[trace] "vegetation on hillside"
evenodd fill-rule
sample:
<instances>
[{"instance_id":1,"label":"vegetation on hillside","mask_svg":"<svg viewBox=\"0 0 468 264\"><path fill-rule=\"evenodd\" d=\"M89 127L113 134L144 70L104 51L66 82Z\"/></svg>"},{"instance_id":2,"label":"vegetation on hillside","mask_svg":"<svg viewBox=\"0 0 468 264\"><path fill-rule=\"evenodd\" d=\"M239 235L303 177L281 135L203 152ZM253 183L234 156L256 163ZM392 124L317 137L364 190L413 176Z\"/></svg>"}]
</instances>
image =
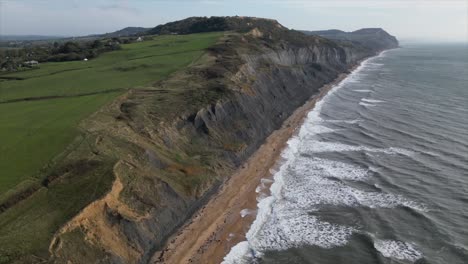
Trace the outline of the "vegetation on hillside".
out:
<instances>
[{"instance_id":1,"label":"vegetation on hillside","mask_svg":"<svg viewBox=\"0 0 468 264\"><path fill-rule=\"evenodd\" d=\"M25 254L34 255L40 259L47 258L49 242L55 231L66 221L84 207L107 191L113 179L112 168L115 160L83 161L78 165L65 164L62 159L78 146L89 152L87 138L82 136L78 126L81 120L126 91L130 88L138 89L159 81L178 70L199 59L209 46L215 43L222 33L208 33L182 36L160 36L148 41L122 45L121 49L103 54L94 60L86 61L54 62L42 63L40 68L24 71L0 75L0 112L5 113L0 116L0 135L5 143L1 146L2 152L8 154L0 156L0 166L3 170L0 179L0 263L9 263ZM23 199L31 194L30 199Z\"/></svg>"},{"instance_id":2,"label":"vegetation on hillside","mask_svg":"<svg viewBox=\"0 0 468 264\"><path fill-rule=\"evenodd\" d=\"M265 19L261 19L253 17L241 17L237 16L233 17L219 17L214 16L210 17L191 17L181 20L160 25L148 31L151 34L188 34L204 32L225 31L247 32L255 28L260 28L267 31L283 31L287 29L284 27L275 20Z\"/></svg>"},{"instance_id":3,"label":"vegetation on hillside","mask_svg":"<svg viewBox=\"0 0 468 264\"><path fill-rule=\"evenodd\" d=\"M283 103L293 109L297 95L285 80L297 80L293 87L302 87L306 92L306 80L317 80L315 89L338 73L339 69L315 63L288 66L276 64L275 60L264 58L249 66L243 56L266 54L275 58L275 52L294 51L312 46L324 48L326 54L335 55L334 51L343 49L333 41L287 29L274 20L245 17L213 17L208 18L191 18L159 26L151 31L155 34L168 34L146 41L121 45L120 49L109 51L90 61L81 60L54 62L73 53L80 54L99 47L95 42L65 43L49 46L48 59L33 69L0 74L0 111L7 114L0 116L0 135L4 140L0 162L0 263L45 263L53 258L74 262L105 262L111 254L95 238L108 238L119 247L128 245L131 251L144 250L122 262L138 261L138 254L146 254L159 246L190 213L180 210L194 210L214 187L249 155L257 145L249 143L255 138L260 145L259 132L264 131L266 126L253 123L273 117L268 129L273 129L285 115L278 106ZM87 215L69 230L57 233L60 228L88 205L108 192L113 182L119 191L105 196L110 198L88 207L99 215ZM258 120L256 105L267 106L279 113ZM266 87L264 96L253 94L256 80ZM244 111L232 99L238 95L250 107ZM104 226L120 230L110 236L98 229ZM288 100L274 94L272 87L289 96ZM215 129L210 125L210 121L226 123ZM131 225L143 215L143 226ZM259 74L254 76L247 72L250 66ZM186 35L207 31L238 31L234 32L217 32ZM267 100L251 101L256 96ZM274 80L275 84L269 85L268 80ZM55 234L55 243L49 243Z\"/></svg>"},{"instance_id":4,"label":"vegetation on hillside","mask_svg":"<svg viewBox=\"0 0 468 264\"><path fill-rule=\"evenodd\" d=\"M101 54L107 52L121 49L121 44L126 44L134 42L138 39L136 38L124 38L112 37L114 38L102 39L97 39L90 41L79 41L69 40L64 42L62 41L47 42L35 45L18 45L18 47L0 48L0 70L8 72L27 69L32 67L27 62L31 61L44 62L77 61L76 60L92 59L97 57Z\"/></svg>"},{"instance_id":5,"label":"vegetation on hillside","mask_svg":"<svg viewBox=\"0 0 468 264\"><path fill-rule=\"evenodd\" d=\"M380 28L364 28L351 32L347 32L339 30L306 31L301 31L305 34L310 35L315 35L341 42L346 45L347 42L351 45L364 47L366 49L370 49L374 51L379 51L383 49L390 48L395 48L399 46L398 41L395 37L390 35L384 30Z\"/></svg>"},{"instance_id":6,"label":"vegetation on hillside","mask_svg":"<svg viewBox=\"0 0 468 264\"><path fill-rule=\"evenodd\" d=\"M277 20L252 17L235 16L229 17L221 17L214 16L210 17L190 17L185 19L156 26L156 27L148 31L149 34L190 34L203 32L224 31L232 31L240 33L245 33L250 32L253 34L257 34L256 38L263 40L265 44L277 41L279 42L287 40L288 43L295 45L308 45L317 38L317 36L311 37L299 31L289 29L281 25ZM321 42L336 46L336 43L327 39L323 38Z\"/></svg>"}]
</instances>

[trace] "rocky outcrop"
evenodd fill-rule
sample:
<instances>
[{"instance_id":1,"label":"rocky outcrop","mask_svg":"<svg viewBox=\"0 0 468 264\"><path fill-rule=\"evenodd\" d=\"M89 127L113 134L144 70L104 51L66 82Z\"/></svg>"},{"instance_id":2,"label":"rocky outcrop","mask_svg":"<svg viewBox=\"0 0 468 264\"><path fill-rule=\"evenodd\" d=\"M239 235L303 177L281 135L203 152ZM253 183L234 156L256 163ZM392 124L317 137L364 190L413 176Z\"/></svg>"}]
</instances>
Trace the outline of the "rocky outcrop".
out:
<instances>
[{"instance_id":1,"label":"rocky outcrop","mask_svg":"<svg viewBox=\"0 0 468 264\"><path fill-rule=\"evenodd\" d=\"M116 160L113 172L116 179L111 191L102 199L91 204L59 231L50 247L51 261L57 263L147 263L154 252L163 246L168 238L200 208L218 188L263 142L297 108L303 104L325 84L330 82L364 58L374 54L374 50L339 44L320 37L308 36L288 30L271 22L261 21L270 27L264 28L257 24L252 31L226 34L201 60L202 64L194 64L163 82L146 89L133 90L84 122L82 128L88 132L89 142L93 142L93 155L111 157ZM168 98L183 98L177 102L167 103ZM185 104L182 108L174 104Z\"/></svg>"}]
</instances>

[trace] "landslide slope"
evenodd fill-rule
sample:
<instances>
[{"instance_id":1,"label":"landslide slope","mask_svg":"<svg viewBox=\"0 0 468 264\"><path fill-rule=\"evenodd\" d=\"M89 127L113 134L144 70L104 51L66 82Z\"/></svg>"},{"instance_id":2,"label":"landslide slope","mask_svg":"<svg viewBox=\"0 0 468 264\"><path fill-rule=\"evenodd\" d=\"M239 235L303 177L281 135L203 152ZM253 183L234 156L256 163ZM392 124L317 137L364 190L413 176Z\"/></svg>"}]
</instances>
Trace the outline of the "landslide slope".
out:
<instances>
[{"instance_id":1,"label":"landslide slope","mask_svg":"<svg viewBox=\"0 0 468 264\"><path fill-rule=\"evenodd\" d=\"M134 88L81 123L81 128L85 133L85 143L75 150L63 161L70 168L86 168L86 170L66 170L66 178L79 178L86 172L98 177L104 174L114 178L110 190L104 197L91 203L56 232L49 249L49 262L58 263L147 263L155 251L162 247L168 238L202 206L217 189L263 142L295 109L303 104L325 84L331 82L341 73L347 71L360 60L386 48L373 49L360 45L337 42L317 36L308 36L296 31L289 30L274 20L246 17L213 17L209 18L192 18L159 26L151 30L151 34L185 34L210 31L225 31L220 40L195 62L164 80L140 89ZM16 262L34 262L34 257L28 256Z\"/></svg>"}]
</instances>

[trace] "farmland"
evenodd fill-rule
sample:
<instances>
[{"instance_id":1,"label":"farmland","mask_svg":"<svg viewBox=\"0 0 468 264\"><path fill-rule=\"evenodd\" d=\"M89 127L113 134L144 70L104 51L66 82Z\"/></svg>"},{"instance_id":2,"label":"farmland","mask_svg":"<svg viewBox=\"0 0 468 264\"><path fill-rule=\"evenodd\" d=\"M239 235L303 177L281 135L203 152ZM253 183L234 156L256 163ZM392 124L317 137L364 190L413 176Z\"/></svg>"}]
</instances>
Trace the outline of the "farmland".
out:
<instances>
[{"instance_id":1,"label":"farmland","mask_svg":"<svg viewBox=\"0 0 468 264\"><path fill-rule=\"evenodd\" d=\"M2 140L0 161L0 166L3 170L0 179L0 198L2 193L30 177L49 160L60 152L78 133L75 128L79 121L129 88L137 88L162 79L198 58L205 48L216 41L220 34L212 33L182 36L164 36L156 37L152 40L122 46L122 50L107 53L94 60L53 63L44 63L37 69L0 76L0 135Z\"/></svg>"},{"instance_id":2,"label":"farmland","mask_svg":"<svg viewBox=\"0 0 468 264\"><path fill-rule=\"evenodd\" d=\"M162 80L178 70L196 61L205 52L206 48L215 43L222 33L207 33L203 34L158 36L151 40L123 45L121 50L106 53L93 60L65 62L43 63L38 68L20 72L0 74L0 135L2 139L0 161L0 204L16 194L34 186L37 190L31 197L5 211L0 211L0 263L8 263L27 253L42 257L46 255L50 239L56 230L86 205L101 196L112 181L112 165L100 167L99 171L91 170L69 181L65 180L58 185L52 185L45 188L41 187L44 175L43 171L63 152L73 146L72 143L80 139L79 122L130 89L138 89Z\"/></svg>"}]
</instances>

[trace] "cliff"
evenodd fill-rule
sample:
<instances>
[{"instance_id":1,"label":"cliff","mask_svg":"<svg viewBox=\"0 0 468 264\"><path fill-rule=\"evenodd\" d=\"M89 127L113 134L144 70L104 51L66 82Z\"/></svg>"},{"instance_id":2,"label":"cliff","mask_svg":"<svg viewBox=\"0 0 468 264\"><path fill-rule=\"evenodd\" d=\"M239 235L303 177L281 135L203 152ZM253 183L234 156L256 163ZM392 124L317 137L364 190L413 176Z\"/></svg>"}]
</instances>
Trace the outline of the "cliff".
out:
<instances>
[{"instance_id":1,"label":"cliff","mask_svg":"<svg viewBox=\"0 0 468 264\"><path fill-rule=\"evenodd\" d=\"M355 46L360 46L377 52L386 49L397 48L399 45L398 40L393 36L388 33L384 30L380 28L366 28L358 30L351 32L346 32L339 30L308 31L302 31L304 34L321 36L330 39L337 41L343 44L348 43Z\"/></svg>"},{"instance_id":2,"label":"cliff","mask_svg":"<svg viewBox=\"0 0 468 264\"><path fill-rule=\"evenodd\" d=\"M63 162L69 168L58 181L74 179L84 173L93 173L98 178L103 171L108 171L114 178L110 191L101 199L91 203L57 232L50 246L50 261L56 263L147 263L155 251L161 248L169 237L202 206L217 189L263 142L297 108L318 92L319 88L335 79L339 74L347 71L360 60L388 47L373 43L373 48L334 41L318 36L307 36L299 32L289 30L273 20L239 17L219 18L193 18L156 27L149 32L158 34L173 33L183 34L210 31L229 31L196 62L162 82L140 89L132 90L81 123L81 129L86 132L85 139Z\"/></svg>"}]
</instances>

